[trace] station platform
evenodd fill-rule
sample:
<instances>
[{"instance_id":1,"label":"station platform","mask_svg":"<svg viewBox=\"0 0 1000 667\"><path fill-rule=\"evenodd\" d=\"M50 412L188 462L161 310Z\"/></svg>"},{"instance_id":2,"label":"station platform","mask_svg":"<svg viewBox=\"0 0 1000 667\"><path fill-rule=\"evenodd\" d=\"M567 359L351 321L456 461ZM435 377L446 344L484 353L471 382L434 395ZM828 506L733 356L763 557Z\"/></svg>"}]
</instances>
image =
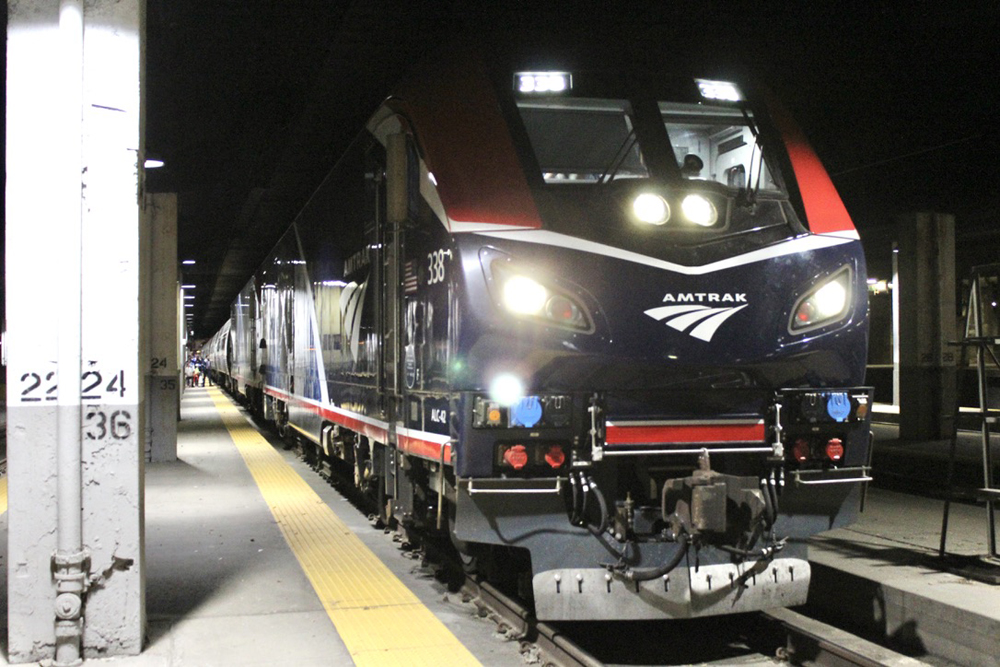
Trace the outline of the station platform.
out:
<instances>
[{"instance_id":1,"label":"station platform","mask_svg":"<svg viewBox=\"0 0 1000 667\"><path fill-rule=\"evenodd\" d=\"M518 643L496 633L492 622L479 618L476 607L453 593L417 560L407 558L387 536L294 455L266 441L228 397L213 387L185 390L179 427L177 462L146 465L147 646L141 656L87 660L86 664L147 667L257 665L524 665ZM819 535L809 544L813 573L809 610L871 639L887 638L894 649L933 664L1000 665L1000 588L941 571L936 564L942 501L870 487L864 512L856 524ZM972 504L953 504L948 551L972 556L985 552L985 507ZM0 578L0 609L6 609L6 515L0 517ZM6 664L6 617L0 638L0 664Z\"/></svg>"},{"instance_id":2,"label":"station platform","mask_svg":"<svg viewBox=\"0 0 1000 667\"><path fill-rule=\"evenodd\" d=\"M415 560L404 557L396 544L296 456L266 441L223 392L209 388L187 388L182 399L177 462L146 464L146 589L148 632L146 648L140 656L86 660L85 664L137 667L183 667L381 665L523 665L518 644L495 634L492 622L478 618L475 606L460 599ZM1 519L3 580L0 609L6 610L6 515ZM6 657L6 614L0 639Z\"/></svg>"}]
</instances>

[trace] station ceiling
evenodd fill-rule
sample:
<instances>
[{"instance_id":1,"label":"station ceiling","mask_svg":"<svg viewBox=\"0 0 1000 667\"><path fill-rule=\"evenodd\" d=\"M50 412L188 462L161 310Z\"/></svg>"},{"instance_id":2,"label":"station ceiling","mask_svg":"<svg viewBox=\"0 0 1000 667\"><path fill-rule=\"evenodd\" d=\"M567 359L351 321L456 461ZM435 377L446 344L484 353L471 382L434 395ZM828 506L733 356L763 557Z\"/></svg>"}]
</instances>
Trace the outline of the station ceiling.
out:
<instances>
[{"instance_id":1,"label":"station ceiling","mask_svg":"<svg viewBox=\"0 0 1000 667\"><path fill-rule=\"evenodd\" d=\"M423 2L384 0L147 0L147 152L167 165L147 172L147 192L177 192L179 205L179 258L197 262L184 268L184 283L194 284L194 337L206 338L224 322L236 294L373 111L414 61L444 41L463 35L488 48L533 55L540 66L627 60L652 68L678 58L737 64L761 73L799 119L831 174L860 230L890 223L893 215L920 209L957 214L960 251L974 254L973 262L1000 261L1000 122L1000 88L992 82L1000 53L1000 4L971 2L953 10L926 3L868 3L851 11L801 2L792 9L770 9L766 3L580 2L511 3L482 0Z\"/></svg>"}]
</instances>

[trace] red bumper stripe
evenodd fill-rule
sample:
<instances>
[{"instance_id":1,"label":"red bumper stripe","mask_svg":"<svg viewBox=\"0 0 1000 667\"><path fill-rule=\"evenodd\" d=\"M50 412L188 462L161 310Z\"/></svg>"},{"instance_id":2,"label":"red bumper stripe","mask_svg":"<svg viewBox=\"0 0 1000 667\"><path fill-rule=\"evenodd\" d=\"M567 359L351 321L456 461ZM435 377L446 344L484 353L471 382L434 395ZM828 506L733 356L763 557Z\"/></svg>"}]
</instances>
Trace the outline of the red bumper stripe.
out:
<instances>
[{"instance_id":1,"label":"red bumper stripe","mask_svg":"<svg viewBox=\"0 0 1000 667\"><path fill-rule=\"evenodd\" d=\"M606 431L606 444L612 445L717 443L748 442L764 442L766 432L763 421L755 423L733 423L694 424L630 425L625 423L615 424L608 424Z\"/></svg>"}]
</instances>

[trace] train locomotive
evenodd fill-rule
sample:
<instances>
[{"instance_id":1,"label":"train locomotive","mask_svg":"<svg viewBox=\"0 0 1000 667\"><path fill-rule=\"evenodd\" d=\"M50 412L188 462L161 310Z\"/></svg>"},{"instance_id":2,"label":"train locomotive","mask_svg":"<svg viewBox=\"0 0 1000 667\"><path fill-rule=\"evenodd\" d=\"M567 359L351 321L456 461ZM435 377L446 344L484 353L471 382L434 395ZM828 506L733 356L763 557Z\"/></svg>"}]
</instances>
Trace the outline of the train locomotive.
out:
<instances>
[{"instance_id":1,"label":"train locomotive","mask_svg":"<svg viewBox=\"0 0 1000 667\"><path fill-rule=\"evenodd\" d=\"M375 504L383 521L449 535L469 567L503 576L516 573L540 620L665 619L724 614L805 603L810 579L806 539L854 520L869 472L871 388L863 386L867 346L867 274L857 231L826 173L791 118L767 90L700 75L601 71L517 71L453 56L418 67L383 103L236 298L228 323L205 345L215 379L286 435L298 439L315 462L338 462Z\"/></svg>"}]
</instances>

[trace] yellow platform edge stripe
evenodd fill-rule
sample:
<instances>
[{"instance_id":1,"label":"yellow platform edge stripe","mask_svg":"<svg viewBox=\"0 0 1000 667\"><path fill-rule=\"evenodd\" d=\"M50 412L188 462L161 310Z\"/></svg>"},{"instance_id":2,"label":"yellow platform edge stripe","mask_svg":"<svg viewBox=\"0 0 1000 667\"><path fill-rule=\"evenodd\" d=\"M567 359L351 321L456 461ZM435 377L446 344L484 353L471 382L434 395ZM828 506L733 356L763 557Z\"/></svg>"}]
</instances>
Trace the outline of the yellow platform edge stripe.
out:
<instances>
[{"instance_id":1,"label":"yellow platform edge stripe","mask_svg":"<svg viewBox=\"0 0 1000 667\"><path fill-rule=\"evenodd\" d=\"M7 512L8 508L8 481L6 475L0 478L0 515Z\"/></svg>"},{"instance_id":2,"label":"yellow platform edge stripe","mask_svg":"<svg viewBox=\"0 0 1000 667\"><path fill-rule=\"evenodd\" d=\"M281 531L356 664L364 667L408 665L480 665L478 661L444 625L361 541L249 423L236 407L218 389L210 388L208 392Z\"/></svg>"}]
</instances>

